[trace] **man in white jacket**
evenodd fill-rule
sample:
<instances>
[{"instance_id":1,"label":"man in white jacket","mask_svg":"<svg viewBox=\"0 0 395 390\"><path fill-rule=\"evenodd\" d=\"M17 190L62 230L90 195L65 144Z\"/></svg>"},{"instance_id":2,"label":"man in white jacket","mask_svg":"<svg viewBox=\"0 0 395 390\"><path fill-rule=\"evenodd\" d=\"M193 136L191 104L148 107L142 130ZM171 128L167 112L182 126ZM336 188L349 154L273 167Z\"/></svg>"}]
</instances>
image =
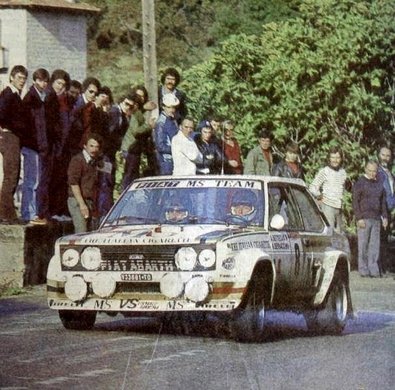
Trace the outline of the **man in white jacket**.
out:
<instances>
[{"instance_id":1,"label":"man in white jacket","mask_svg":"<svg viewBox=\"0 0 395 390\"><path fill-rule=\"evenodd\" d=\"M191 137L194 129L194 123L192 119L187 117L181 122L180 129L176 135L172 139L171 144L171 148L173 160L173 175L196 175L196 163L202 163L203 157L196 144Z\"/></svg>"}]
</instances>

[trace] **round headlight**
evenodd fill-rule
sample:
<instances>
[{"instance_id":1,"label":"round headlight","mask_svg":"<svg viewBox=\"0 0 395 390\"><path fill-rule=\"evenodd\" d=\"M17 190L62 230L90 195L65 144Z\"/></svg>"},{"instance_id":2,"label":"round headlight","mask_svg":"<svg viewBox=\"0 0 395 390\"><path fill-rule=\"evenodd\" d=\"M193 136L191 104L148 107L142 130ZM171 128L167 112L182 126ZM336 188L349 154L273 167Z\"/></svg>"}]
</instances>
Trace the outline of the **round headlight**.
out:
<instances>
[{"instance_id":1,"label":"round headlight","mask_svg":"<svg viewBox=\"0 0 395 390\"><path fill-rule=\"evenodd\" d=\"M181 296L184 290L184 283L181 277L180 273L167 273L161 278L160 283L160 289L161 293L170 299L174 299Z\"/></svg>"},{"instance_id":2,"label":"round headlight","mask_svg":"<svg viewBox=\"0 0 395 390\"><path fill-rule=\"evenodd\" d=\"M78 263L79 259L79 253L77 250L73 249L67 249L63 254L61 260L63 265L70 268L75 266Z\"/></svg>"},{"instance_id":3,"label":"round headlight","mask_svg":"<svg viewBox=\"0 0 395 390\"><path fill-rule=\"evenodd\" d=\"M195 250L191 247L183 247L178 250L175 256L175 261L178 268L185 271L190 271L194 269L196 262L197 258L197 254Z\"/></svg>"},{"instance_id":4,"label":"round headlight","mask_svg":"<svg viewBox=\"0 0 395 390\"><path fill-rule=\"evenodd\" d=\"M109 273L102 273L95 275L92 280L92 289L95 294L102 298L107 298L111 297L114 293L116 288L116 282L112 277L107 274Z\"/></svg>"},{"instance_id":5,"label":"round headlight","mask_svg":"<svg viewBox=\"0 0 395 390\"><path fill-rule=\"evenodd\" d=\"M209 286L202 276L195 276L186 283L185 288L185 297L193 302L203 302L207 297L209 293Z\"/></svg>"},{"instance_id":6,"label":"round headlight","mask_svg":"<svg viewBox=\"0 0 395 390\"><path fill-rule=\"evenodd\" d=\"M198 259L199 259L199 263L204 267L208 268L213 266L215 262L215 253L213 250L209 249L204 249L204 250L200 252Z\"/></svg>"},{"instance_id":7,"label":"round headlight","mask_svg":"<svg viewBox=\"0 0 395 390\"><path fill-rule=\"evenodd\" d=\"M65 293L68 298L72 301L76 302L81 301L85 299L87 295L87 285L86 283L81 276L73 276L73 277L67 280L65 284Z\"/></svg>"},{"instance_id":8,"label":"round headlight","mask_svg":"<svg viewBox=\"0 0 395 390\"><path fill-rule=\"evenodd\" d=\"M96 270L99 268L101 261L101 256L100 249L96 247L89 247L85 248L81 255L81 262L84 268L88 270Z\"/></svg>"}]
</instances>

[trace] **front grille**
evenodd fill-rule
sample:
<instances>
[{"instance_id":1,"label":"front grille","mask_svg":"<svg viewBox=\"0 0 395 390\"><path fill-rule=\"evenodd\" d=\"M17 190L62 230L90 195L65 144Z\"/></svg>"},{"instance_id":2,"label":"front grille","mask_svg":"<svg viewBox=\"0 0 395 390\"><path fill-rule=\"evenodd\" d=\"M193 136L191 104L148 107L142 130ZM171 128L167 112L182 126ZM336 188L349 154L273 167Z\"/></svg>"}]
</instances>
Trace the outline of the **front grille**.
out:
<instances>
[{"instance_id":1,"label":"front grille","mask_svg":"<svg viewBox=\"0 0 395 390\"><path fill-rule=\"evenodd\" d=\"M121 247L101 247L102 260L100 270L111 271L127 271L131 272L144 271L150 272L159 271L176 271L175 258L175 254L179 247L141 246L123 246Z\"/></svg>"},{"instance_id":2,"label":"front grille","mask_svg":"<svg viewBox=\"0 0 395 390\"><path fill-rule=\"evenodd\" d=\"M174 272L179 271L176 266L175 261L175 254L181 248L189 245L162 245L164 246L156 245L107 245L99 246L102 260L100 266L99 271L132 272ZM89 246L68 246L62 246L60 251L62 256L67 249L72 248L76 250L81 254L85 248ZM62 270L73 271L86 271L82 266L80 262L72 269L62 266ZM215 269L215 265L209 268L204 268L198 262L194 270L197 271L205 271ZM209 245L200 245L194 248L198 253L204 249L214 249Z\"/></svg>"}]
</instances>

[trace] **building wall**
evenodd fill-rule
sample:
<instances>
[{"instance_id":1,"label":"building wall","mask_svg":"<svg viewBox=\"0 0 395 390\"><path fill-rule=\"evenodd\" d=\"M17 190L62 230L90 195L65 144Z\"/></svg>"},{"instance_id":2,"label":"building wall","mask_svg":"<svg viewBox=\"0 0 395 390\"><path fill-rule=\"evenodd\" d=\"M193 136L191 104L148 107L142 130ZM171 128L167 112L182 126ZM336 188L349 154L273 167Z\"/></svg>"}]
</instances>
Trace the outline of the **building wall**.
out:
<instances>
[{"instance_id":1,"label":"building wall","mask_svg":"<svg viewBox=\"0 0 395 390\"><path fill-rule=\"evenodd\" d=\"M31 76L34 70L40 67L46 68L50 73L58 67L69 72L72 79L82 80L86 77L87 57L87 24L85 15L37 11L29 11L22 9L0 9L0 27L1 45L9 50L9 69L7 74L0 74L0 91L8 84L9 72L14 65L19 64L26 66L29 72L28 86L32 83Z\"/></svg>"},{"instance_id":2,"label":"building wall","mask_svg":"<svg viewBox=\"0 0 395 390\"><path fill-rule=\"evenodd\" d=\"M86 76L87 56L86 19L84 16L71 14L58 14L46 12L34 12L27 15L27 67L30 72L40 67L46 68L50 73L57 68L63 69L70 73L71 78L79 80L83 80Z\"/></svg>"},{"instance_id":3,"label":"building wall","mask_svg":"<svg viewBox=\"0 0 395 390\"><path fill-rule=\"evenodd\" d=\"M9 56L9 65L10 69L14 65L18 64L25 65L27 61L26 40L27 12L22 9L0 9L0 33L1 39L0 44L8 50ZM7 84L9 80L9 74L0 74L0 90L2 90Z\"/></svg>"}]
</instances>

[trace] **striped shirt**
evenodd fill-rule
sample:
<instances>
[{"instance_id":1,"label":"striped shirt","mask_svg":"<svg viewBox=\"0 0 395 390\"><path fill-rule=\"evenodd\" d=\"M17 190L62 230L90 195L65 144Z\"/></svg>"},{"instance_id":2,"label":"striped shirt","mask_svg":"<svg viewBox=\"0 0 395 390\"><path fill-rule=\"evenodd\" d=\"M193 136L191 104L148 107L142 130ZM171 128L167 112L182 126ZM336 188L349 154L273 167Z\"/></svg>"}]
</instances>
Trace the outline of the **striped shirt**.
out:
<instances>
[{"instance_id":1,"label":"striped shirt","mask_svg":"<svg viewBox=\"0 0 395 390\"><path fill-rule=\"evenodd\" d=\"M336 208L340 209L342 205L343 196L345 184L347 177L347 175L344 169L335 170L327 166L319 170L312 183L309 187L310 192L316 197L320 197L322 194L322 202L327 205Z\"/></svg>"}]
</instances>

